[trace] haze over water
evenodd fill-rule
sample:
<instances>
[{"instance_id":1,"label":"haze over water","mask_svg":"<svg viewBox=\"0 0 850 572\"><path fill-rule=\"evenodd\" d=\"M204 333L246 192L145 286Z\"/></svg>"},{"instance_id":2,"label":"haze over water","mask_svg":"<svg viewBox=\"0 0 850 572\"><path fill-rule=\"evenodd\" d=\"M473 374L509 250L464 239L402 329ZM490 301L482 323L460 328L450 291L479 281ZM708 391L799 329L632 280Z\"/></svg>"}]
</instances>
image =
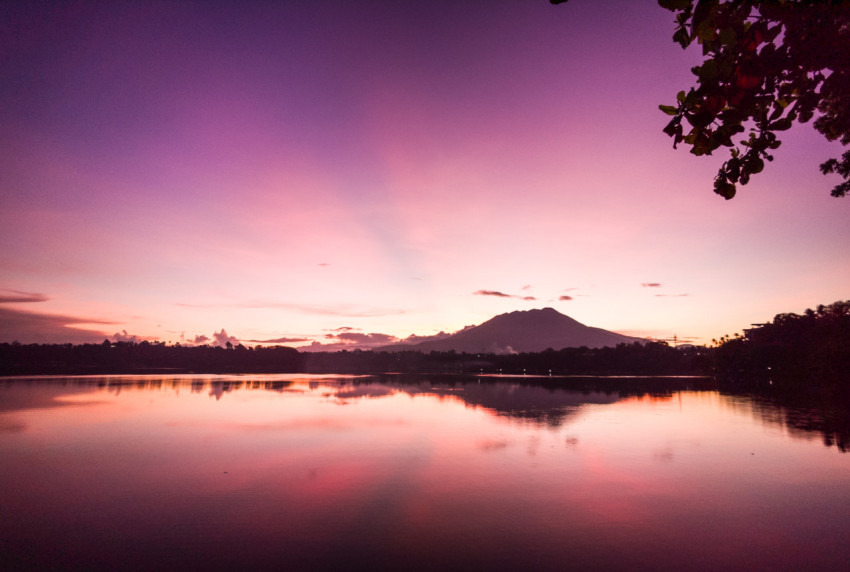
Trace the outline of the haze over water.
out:
<instances>
[{"instance_id":1,"label":"haze over water","mask_svg":"<svg viewBox=\"0 0 850 572\"><path fill-rule=\"evenodd\" d=\"M708 391L684 390L649 394L639 390L534 384L515 380L437 376L375 377L221 376L48 378L0 382L0 508L0 564L4 569L63 568L91 569L240 567L246 569L398 568L483 569L838 569L850 561L850 463L845 437L792 428L793 412L765 402Z\"/></svg>"}]
</instances>

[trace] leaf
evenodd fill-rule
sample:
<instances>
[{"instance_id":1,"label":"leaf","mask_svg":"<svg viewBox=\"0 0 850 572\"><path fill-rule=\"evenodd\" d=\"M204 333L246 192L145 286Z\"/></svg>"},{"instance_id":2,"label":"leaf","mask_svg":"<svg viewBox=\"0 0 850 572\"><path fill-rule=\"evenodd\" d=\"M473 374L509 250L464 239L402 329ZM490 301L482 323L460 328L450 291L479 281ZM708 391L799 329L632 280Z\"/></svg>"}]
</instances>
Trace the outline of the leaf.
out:
<instances>
[{"instance_id":1,"label":"leaf","mask_svg":"<svg viewBox=\"0 0 850 572\"><path fill-rule=\"evenodd\" d=\"M674 41L682 46L683 49L688 47L691 42L690 36L685 28L680 28L674 33L673 38Z\"/></svg>"},{"instance_id":2,"label":"leaf","mask_svg":"<svg viewBox=\"0 0 850 572\"><path fill-rule=\"evenodd\" d=\"M752 157L747 163L747 171L751 174L757 174L761 172L764 167L764 163L762 159L758 157Z\"/></svg>"},{"instance_id":3,"label":"leaf","mask_svg":"<svg viewBox=\"0 0 850 572\"><path fill-rule=\"evenodd\" d=\"M835 172L838 165L837 159L832 158L827 161L821 164L820 167L821 172L825 175Z\"/></svg>"},{"instance_id":4,"label":"leaf","mask_svg":"<svg viewBox=\"0 0 850 572\"><path fill-rule=\"evenodd\" d=\"M728 45L735 45L737 38L734 28L730 27L726 27L719 31L718 37L719 41L723 44Z\"/></svg>"},{"instance_id":5,"label":"leaf","mask_svg":"<svg viewBox=\"0 0 850 572\"><path fill-rule=\"evenodd\" d=\"M769 126L769 130L779 131L783 131L788 129L792 127L792 120L790 117L786 117L773 122Z\"/></svg>"},{"instance_id":6,"label":"leaf","mask_svg":"<svg viewBox=\"0 0 850 572\"><path fill-rule=\"evenodd\" d=\"M676 115L677 113L678 108L674 106L668 105L659 105L660 110L668 115Z\"/></svg>"},{"instance_id":7,"label":"leaf","mask_svg":"<svg viewBox=\"0 0 850 572\"><path fill-rule=\"evenodd\" d=\"M710 59L701 66L697 67L698 71L697 74L701 82L705 83L713 81L717 77L718 71L717 65L715 61Z\"/></svg>"},{"instance_id":8,"label":"leaf","mask_svg":"<svg viewBox=\"0 0 850 572\"><path fill-rule=\"evenodd\" d=\"M714 192L719 195L728 200L732 199L736 193L736 189L735 185L727 181L720 179L716 179L714 186Z\"/></svg>"},{"instance_id":9,"label":"leaf","mask_svg":"<svg viewBox=\"0 0 850 572\"><path fill-rule=\"evenodd\" d=\"M703 155L710 155L712 150L711 143L711 139L705 131L700 131L698 135L694 139L693 145L691 151L691 153L698 156Z\"/></svg>"},{"instance_id":10,"label":"leaf","mask_svg":"<svg viewBox=\"0 0 850 572\"><path fill-rule=\"evenodd\" d=\"M845 182L836 186L831 192L831 196L838 198L847 196L848 193L850 193L850 182Z\"/></svg>"},{"instance_id":11,"label":"leaf","mask_svg":"<svg viewBox=\"0 0 850 572\"><path fill-rule=\"evenodd\" d=\"M700 43L713 43L716 35L716 28L709 23L705 22L699 25L697 29L697 34L699 38Z\"/></svg>"},{"instance_id":12,"label":"leaf","mask_svg":"<svg viewBox=\"0 0 850 572\"><path fill-rule=\"evenodd\" d=\"M663 130L664 133L671 137L677 136L681 136L682 130L681 122L680 118L675 118L671 120Z\"/></svg>"},{"instance_id":13,"label":"leaf","mask_svg":"<svg viewBox=\"0 0 850 572\"><path fill-rule=\"evenodd\" d=\"M672 11L683 10L687 9L691 4L693 0L659 0L658 2L661 7Z\"/></svg>"},{"instance_id":14,"label":"leaf","mask_svg":"<svg viewBox=\"0 0 850 572\"><path fill-rule=\"evenodd\" d=\"M686 94L684 90L678 92L677 97L677 101L680 103L684 103L684 102L686 98Z\"/></svg>"}]
</instances>

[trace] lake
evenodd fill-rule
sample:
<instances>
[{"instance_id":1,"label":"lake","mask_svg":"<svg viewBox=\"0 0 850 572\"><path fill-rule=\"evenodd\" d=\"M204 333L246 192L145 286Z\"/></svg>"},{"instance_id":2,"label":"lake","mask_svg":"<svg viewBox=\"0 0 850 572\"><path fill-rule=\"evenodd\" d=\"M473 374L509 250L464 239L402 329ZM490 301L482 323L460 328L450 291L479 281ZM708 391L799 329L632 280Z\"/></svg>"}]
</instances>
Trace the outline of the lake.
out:
<instances>
[{"instance_id":1,"label":"lake","mask_svg":"<svg viewBox=\"0 0 850 572\"><path fill-rule=\"evenodd\" d=\"M845 569L850 559L850 460L846 441L818 411L783 407L767 400L697 389L686 379L646 390L639 379L592 383L569 379L266 375L218 376L182 375L0 379L0 569L7 570L53 569L105 570L224 569L267 570L377 569L618 570Z\"/></svg>"}]
</instances>

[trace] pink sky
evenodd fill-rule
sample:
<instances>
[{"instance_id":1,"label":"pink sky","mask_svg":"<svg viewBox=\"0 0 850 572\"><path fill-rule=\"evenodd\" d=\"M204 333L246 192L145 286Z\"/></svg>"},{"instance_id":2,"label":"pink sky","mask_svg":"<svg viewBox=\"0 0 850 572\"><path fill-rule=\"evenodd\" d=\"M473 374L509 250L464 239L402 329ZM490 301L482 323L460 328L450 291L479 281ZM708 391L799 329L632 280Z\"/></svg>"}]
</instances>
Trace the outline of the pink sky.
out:
<instances>
[{"instance_id":1,"label":"pink sky","mask_svg":"<svg viewBox=\"0 0 850 572\"><path fill-rule=\"evenodd\" d=\"M672 148L659 107L691 84L699 48L685 51L672 42L673 15L650 1L571 2L556 7L543 0L483 1L252 3L65 3L49 7L9 2L0 13L0 341L41 342L100 341L115 334L169 342L222 339L334 341L340 331L401 337L454 331L507 311L551 306L586 324L638 336L691 337L702 343L774 317L849 297L850 201L828 196L837 179L819 174L818 164L842 151L804 124L787 133L773 163L728 203L712 192L712 179L724 156L698 158ZM481 295L494 290L514 297Z\"/></svg>"}]
</instances>

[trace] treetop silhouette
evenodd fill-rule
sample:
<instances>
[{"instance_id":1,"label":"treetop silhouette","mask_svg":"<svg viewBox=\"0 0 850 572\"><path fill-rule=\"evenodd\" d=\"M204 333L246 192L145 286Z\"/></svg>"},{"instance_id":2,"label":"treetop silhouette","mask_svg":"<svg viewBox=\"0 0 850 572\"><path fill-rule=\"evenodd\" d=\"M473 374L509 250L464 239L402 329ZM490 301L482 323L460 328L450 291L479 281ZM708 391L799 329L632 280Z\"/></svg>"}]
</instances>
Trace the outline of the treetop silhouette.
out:
<instances>
[{"instance_id":1,"label":"treetop silhouette","mask_svg":"<svg viewBox=\"0 0 850 572\"><path fill-rule=\"evenodd\" d=\"M663 131L673 139L673 145L686 144L694 155L710 155L721 147L729 148L731 156L720 168L714 182L714 192L729 200L735 196L737 184L745 185L773 159L772 152L781 145L778 134L791 128L796 123L805 123L815 118L813 127L831 141L850 142L850 0L659 0L659 5L675 13L676 29L672 39L685 49L695 42L702 46L704 62L691 70L697 78L695 87L678 92L675 105L659 105L660 109L672 117ZM836 173L845 179L832 189L832 197L844 197L850 190L850 150L837 159L833 157L820 165L823 174ZM745 138L736 142L732 139L748 131ZM568 0L549 0L553 4L562 4Z\"/></svg>"},{"instance_id":2,"label":"treetop silhouette","mask_svg":"<svg viewBox=\"0 0 850 572\"><path fill-rule=\"evenodd\" d=\"M691 69L697 78L696 86L678 93L676 105L661 105L660 109L673 117L663 131L674 139L674 147L683 142L694 155L709 155L721 146L729 148L731 156L720 168L714 183L714 191L728 200L735 196L737 183L744 185L773 158L771 152L781 146L778 133L790 129L795 122L806 123L817 115L813 127L831 141L850 142L850 1L758 0L658 0L661 6L676 13L677 27L672 39L685 49L695 41L702 46L704 62ZM824 174L836 173L846 179L832 190L832 196L843 197L850 191L850 154L848 150L840 159L830 158L819 167ZM736 145L732 138L748 130L748 135ZM684 118L691 128L683 126Z\"/></svg>"}]
</instances>

